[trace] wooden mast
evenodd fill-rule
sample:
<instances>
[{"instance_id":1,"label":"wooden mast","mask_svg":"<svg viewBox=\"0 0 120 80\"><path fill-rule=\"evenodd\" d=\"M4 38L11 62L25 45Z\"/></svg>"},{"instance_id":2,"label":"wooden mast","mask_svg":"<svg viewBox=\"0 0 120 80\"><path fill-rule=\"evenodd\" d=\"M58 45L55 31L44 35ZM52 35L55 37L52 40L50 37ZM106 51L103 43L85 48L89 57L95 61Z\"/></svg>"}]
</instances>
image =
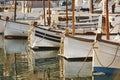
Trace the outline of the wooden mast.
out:
<instances>
[{"instance_id":1,"label":"wooden mast","mask_svg":"<svg viewBox=\"0 0 120 80\"><path fill-rule=\"evenodd\" d=\"M75 28L74 21L75 23L74 14L74 10L75 4L75 0L72 0L72 34L74 37L75 33Z\"/></svg>"},{"instance_id":2,"label":"wooden mast","mask_svg":"<svg viewBox=\"0 0 120 80\"><path fill-rule=\"evenodd\" d=\"M51 21L51 12L50 8L51 4L50 6L50 0L48 0L48 7L49 5L48 12L49 15L48 20L48 24L50 27Z\"/></svg>"},{"instance_id":3,"label":"wooden mast","mask_svg":"<svg viewBox=\"0 0 120 80\"><path fill-rule=\"evenodd\" d=\"M17 6L16 5L17 1L15 0L14 3L15 8L14 11L14 21L16 21L16 10Z\"/></svg>"},{"instance_id":4,"label":"wooden mast","mask_svg":"<svg viewBox=\"0 0 120 80\"><path fill-rule=\"evenodd\" d=\"M43 0L43 15L44 21L44 25L46 25L45 13L45 0Z\"/></svg>"},{"instance_id":5,"label":"wooden mast","mask_svg":"<svg viewBox=\"0 0 120 80\"><path fill-rule=\"evenodd\" d=\"M90 12L93 13L93 0L91 0L90 3Z\"/></svg>"},{"instance_id":6,"label":"wooden mast","mask_svg":"<svg viewBox=\"0 0 120 80\"><path fill-rule=\"evenodd\" d=\"M108 4L108 0L106 0L106 39L109 40L110 39L109 26L109 17Z\"/></svg>"},{"instance_id":7,"label":"wooden mast","mask_svg":"<svg viewBox=\"0 0 120 80\"><path fill-rule=\"evenodd\" d=\"M66 0L66 34L67 36L69 32L68 27L68 0Z\"/></svg>"}]
</instances>

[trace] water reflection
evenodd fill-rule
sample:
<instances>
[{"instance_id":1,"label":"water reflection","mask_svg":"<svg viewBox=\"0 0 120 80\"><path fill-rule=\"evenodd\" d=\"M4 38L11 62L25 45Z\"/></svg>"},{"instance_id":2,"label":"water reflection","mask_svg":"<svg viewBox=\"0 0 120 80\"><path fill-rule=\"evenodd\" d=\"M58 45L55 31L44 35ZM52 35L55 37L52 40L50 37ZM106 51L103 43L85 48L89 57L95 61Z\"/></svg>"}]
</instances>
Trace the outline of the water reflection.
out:
<instances>
[{"instance_id":1,"label":"water reflection","mask_svg":"<svg viewBox=\"0 0 120 80\"><path fill-rule=\"evenodd\" d=\"M34 55L35 65L34 69L34 73L38 75L37 78L38 76L40 80L47 80L54 79L58 80L59 78L59 65L58 64L59 60L57 54L58 54L58 50L49 50L45 51L47 50L43 51L44 50L40 51L32 51Z\"/></svg>"},{"instance_id":2,"label":"water reflection","mask_svg":"<svg viewBox=\"0 0 120 80\"><path fill-rule=\"evenodd\" d=\"M76 78L81 77L88 77L88 78L92 76L92 63L93 62L89 61L86 62L80 60L82 59L76 59L78 60L74 59L70 59L62 58L60 60L60 65L61 63L60 68L62 72L61 73L61 74L63 77L68 78L73 78L78 77Z\"/></svg>"},{"instance_id":3,"label":"water reflection","mask_svg":"<svg viewBox=\"0 0 120 80\"><path fill-rule=\"evenodd\" d=\"M94 76L84 77L79 77L78 78L77 73L80 68L81 67L76 65L79 65L79 61L75 62L76 61L71 61L67 60L62 57L58 56L59 52L59 50L47 50L35 51L31 49L27 46L27 41L25 40L4 40L1 35L0 38L0 80L119 80L120 78L120 72L117 73L113 75L105 75ZM84 72L87 72L89 70L84 70ZM92 65L91 64L90 61L88 64ZM85 67L87 67L86 64ZM83 74L82 72L81 74Z\"/></svg>"},{"instance_id":4,"label":"water reflection","mask_svg":"<svg viewBox=\"0 0 120 80\"><path fill-rule=\"evenodd\" d=\"M3 44L2 46L1 44L0 51L0 79L5 80L45 80L54 79L58 80L59 76L59 74L58 55L57 57L58 50L54 50L44 51L45 50L39 51L34 51L30 49L27 45L27 41L25 40L13 40L3 39L5 40L1 40Z\"/></svg>"}]
</instances>

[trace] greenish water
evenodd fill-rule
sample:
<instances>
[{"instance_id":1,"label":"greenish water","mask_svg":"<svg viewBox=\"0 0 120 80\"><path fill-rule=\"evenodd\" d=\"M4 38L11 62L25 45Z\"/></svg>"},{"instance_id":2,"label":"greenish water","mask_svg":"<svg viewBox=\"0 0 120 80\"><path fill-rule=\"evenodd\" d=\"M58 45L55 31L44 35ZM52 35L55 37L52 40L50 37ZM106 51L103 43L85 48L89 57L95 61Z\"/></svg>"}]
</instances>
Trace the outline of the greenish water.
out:
<instances>
[{"instance_id":1,"label":"greenish water","mask_svg":"<svg viewBox=\"0 0 120 80\"><path fill-rule=\"evenodd\" d=\"M120 76L119 72L113 75L106 75L96 76L82 77L78 77L78 76L74 74L74 71L67 73L68 72L64 72L63 67L60 66L64 65L66 65L67 64L63 64L61 65L61 60L64 60L64 58L58 56L59 52L59 50L50 50L34 51L27 46L27 41L25 40L4 40L1 35L0 38L0 80L120 80ZM68 75L73 75L71 76L65 77L66 73ZM67 67L67 70L71 70L71 68L69 67ZM71 63L68 60L69 64Z\"/></svg>"}]
</instances>

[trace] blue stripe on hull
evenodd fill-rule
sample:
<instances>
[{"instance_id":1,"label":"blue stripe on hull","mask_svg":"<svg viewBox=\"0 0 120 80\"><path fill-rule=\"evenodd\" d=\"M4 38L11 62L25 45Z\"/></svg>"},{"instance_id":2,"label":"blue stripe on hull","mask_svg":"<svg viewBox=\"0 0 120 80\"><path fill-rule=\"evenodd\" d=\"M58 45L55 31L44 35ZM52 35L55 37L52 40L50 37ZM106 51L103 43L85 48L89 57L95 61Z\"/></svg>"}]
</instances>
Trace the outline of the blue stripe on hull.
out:
<instances>
[{"instance_id":1,"label":"blue stripe on hull","mask_svg":"<svg viewBox=\"0 0 120 80\"><path fill-rule=\"evenodd\" d=\"M102 72L108 74L114 74L118 72L120 72L120 69L111 68L103 67L94 67L94 72Z\"/></svg>"}]
</instances>

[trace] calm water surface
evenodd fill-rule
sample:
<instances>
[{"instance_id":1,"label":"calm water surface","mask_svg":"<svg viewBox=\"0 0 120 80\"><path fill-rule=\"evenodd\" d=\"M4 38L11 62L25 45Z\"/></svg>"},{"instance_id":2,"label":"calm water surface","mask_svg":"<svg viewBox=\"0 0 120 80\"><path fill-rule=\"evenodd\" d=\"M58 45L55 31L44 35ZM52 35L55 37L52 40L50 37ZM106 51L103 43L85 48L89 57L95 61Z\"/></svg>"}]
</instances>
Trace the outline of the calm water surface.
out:
<instances>
[{"instance_id":1,"label":"calm water surface","mask_svg":"<svg viewBox=\"0 0 120 80\"><path fill-rule=\"evenodd\" d=\"M7 40L3 39L2 35L0 35L0 80L120 80L120 74L119 72L113 75L108 75L92 76L85 78L77 77L79 76L75 75L73 71L71 73L71 69L68 67L67 66L67 70L69 70L69 73L63 71L62 66L61 68L61 60L65 60L64 59L58 56L59 52L59 50L45 50L35 51L29 48L26 40ZM62 65L66 65L67 64L62 64ZM66 76L67 73L67 78Z\"/></svg>"}]
</instances>

